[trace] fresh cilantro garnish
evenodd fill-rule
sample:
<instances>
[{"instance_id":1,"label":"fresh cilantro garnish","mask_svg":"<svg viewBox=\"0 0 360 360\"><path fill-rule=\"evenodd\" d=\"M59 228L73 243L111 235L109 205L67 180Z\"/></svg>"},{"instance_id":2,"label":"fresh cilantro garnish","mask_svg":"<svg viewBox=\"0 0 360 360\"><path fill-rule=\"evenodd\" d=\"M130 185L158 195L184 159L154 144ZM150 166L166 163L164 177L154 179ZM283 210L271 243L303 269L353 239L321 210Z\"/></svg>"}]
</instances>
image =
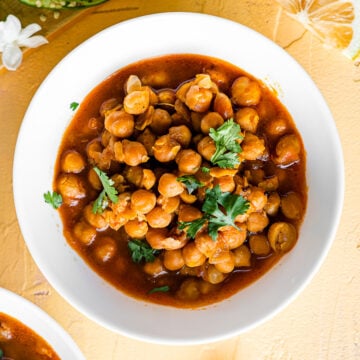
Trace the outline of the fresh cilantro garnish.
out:
<instances>
[{"instance_id":1,"label":"fresh cilantro garnish","mask_svg":"<svg viewBox=\"0 0 360 360\"><path fill-rule=\"evenodd\" d=\"M205 173L209 173L210 172L210 168L203 166L202 168L201 166L201 171Z\"/></svg>"},{"instance_id":2,"label":"fresh cilantro garnish","mask_svg":"<svg viewBox=\"0 0 360 360\"><path fill-rule=\"evenodd\" d=\"M241 151L241 148L237 140L242 139L240 126L231 119L229 119L222 125L216 129L212 128L210 130L209 135L214 141L216 146L216 150L210 160L212 163L217 165L222 168L235 168L240 162L238 155Z\"/></svg>"},{"instance_id":3,"label":"fresh cilantro garnish","mask_svg":"<svg viewBox=\"0 0 360 360\"><path fill-rule=\"evenodd\" d=\"M186 229L187 235L192 238L194 238L196 234L207 221L208 224L208 232L213 240L217 240L218 230L223 226L229 225L236 228L235 219L237 215L244 214L249 208L249 203L243 196L231 194L230 192L221 192L220 186L218 185L211 189L207 189L205 193L205 199L202 207L203 217L189 222L179 222L179 229L181 230Z\"/></svg>"},{"instance_id":4,"label":"fresh cilantro garnish","mask_svg":"<svg viewBox=\"0 0 360 360\"><path fill-rule=\"evenodd\" d=\"M194 191L200 187L204 186L204 184L199 181L195 176L191 175L183 175L185 176L178 177L177 180L178 181L183 183L186 187L189 194L192 194L193 192Z\"/></svg>"},{"instance_id":5,"label":"fresh cilantro garnish","mask_svg":"<svg viewBox=\"0 0 360 360\"><path fill-rule=\"evenodd\" d=\"M118 193L116 189L113 185L114 185L114 181L107 176L107 174L96 167L93 167L94 170L98 176L101 182L103 189L96 200L94 201L92 209L92 213L101 213L105 210L109 203L109 200L114 203L117 203L118 199Z\"/></svg>"},{"instance_id":6,"label":"fresh cilantro garnish","mask_svg":"<svg viewBox=\"0 0 360 360\"><path fill-rule=\"evenodd\" d=\"M72 102L70 105L70 109L74 111L76 110L79 105L80 104L76 102Z\"/></svg>"},{"instance_id":7,"label":"fresh cilantro garnish","mask_svg":"<svg viewBox=\"0 0 360 360\"><path fill-rule=\"evenodd\" d=\"M48 191L48 192L43 194L45 202L51 205L55 209L59 208L62 204L62 196L56 192L54 191L52 192Z\"/></svg>"},{"instance_id":8,"label":"fresh cilantro garnish","mask_svg":"<svg viewBox=\"0 0 360 360\"><path fill-rule=\"evenodd\" d=\"M158 292L168 292L170 289L171 288L167 285L164 286L152 288L148 293L151 294Z\"/></svg>"},{"instance_id":9,"label":"fresh cilantro garnish","mask_svg":"<svg viewBox=\"0 0 360 360\"><path fill-rule=\"evenodd\" d=\"M145 262L152 262L155 260L155 256L159 254L159 250L153 249L147 242L140 240L133 239L128 242L128 246L130 250L132 260L137 263L142 262L140 261L145 260Z\"/></svg>"}]
</instances>

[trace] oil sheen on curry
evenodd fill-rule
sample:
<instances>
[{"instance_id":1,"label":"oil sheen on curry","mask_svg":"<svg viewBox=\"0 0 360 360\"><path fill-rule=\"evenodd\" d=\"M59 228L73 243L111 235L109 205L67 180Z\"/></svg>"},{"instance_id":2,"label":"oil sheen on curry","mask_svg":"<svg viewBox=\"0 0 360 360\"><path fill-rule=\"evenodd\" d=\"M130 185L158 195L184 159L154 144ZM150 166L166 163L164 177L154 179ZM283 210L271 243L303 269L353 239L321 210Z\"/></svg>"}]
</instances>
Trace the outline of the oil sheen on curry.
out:
<instances>
[{"instance_id":1,"label":"oil sheen on curry","mask_svg":"<svg viewBox=\"0 0 360 360\"><path fill-rule=\"evenodd\" d=\"M30 360L60 360L60 358L48 343L39 335L34 331L18 320L4 313L0 313L0 360L19 360L23 359Z\"/></svg>"},{"instance_id":2,"label":"oil sheen on curry","mask_svg":"<svg viewBox=\"0 0 360 360\"><path fill-rule=\"evenodd\" d=\"M288 112L273 93L260 81L233 65L218 59L192 54L180 54L147 59L124 67L106 79L92 91L81 104L65 133L58 154L54 182L55 193L61 195L60 213L67 241L92 269L121 291L135 298L168 306L194 308L218 302L234 294L260 277L296 244L306 207L307 191L305 176L306 155L301 138Z\"/></svg>"}]
</instances>

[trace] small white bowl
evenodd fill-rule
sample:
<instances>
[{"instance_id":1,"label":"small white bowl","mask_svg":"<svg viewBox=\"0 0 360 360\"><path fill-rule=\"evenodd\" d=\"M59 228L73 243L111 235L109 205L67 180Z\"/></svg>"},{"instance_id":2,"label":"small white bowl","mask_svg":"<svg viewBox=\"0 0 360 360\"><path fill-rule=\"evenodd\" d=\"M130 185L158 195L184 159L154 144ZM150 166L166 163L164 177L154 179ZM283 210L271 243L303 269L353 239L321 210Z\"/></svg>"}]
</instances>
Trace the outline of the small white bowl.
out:
<instances>
[{"instance_id":1,"label":"small white bowl","mask_svg":"<svg viewBox=\"0 0 360 360\"><path fill-rule=\"evenodd\" d=\"M10 291L0 287L0 312L4 313L16 319L31 329L48 343L58 355L61 359L86 360L74 341L65 330L46 313L37 306L24 298Z\"/></svg>"},{"instance_id":2,"label":"small white bowl","mask_svg":"<svg viewBox=\"0 0 360 360\"><path fill-rule=\"evenodd\" d=\"M53 287L78 310L107 328L136 339L167 344L195 344L219 340L237 335L265 321L280 311L303 289L320 267L334 239L342 208L344 188L344 174L342 150L333 118L320 92L305 71L285 51L263 36L237 23L213 16L190 13L163 13L137 18L117 24L97 34L76 48L57 65L39 88L28 109L22 124L17 143L14 164L14 193L17 215L24 238L35 261ZM307 154L307 182L309 188L307 210L296 247L258 281L226 300L202 310L175 309L141 302L128 297L105 282L88 267L67 244L62 234L62 225L57 213L43 202L43 193L52 188L55 160L62 136L73 114L68 105L75 101L80 103L90 90L115 71L131 62L155 56L176 53L192 53L217 57L238 66L266 83L279 89L279 98L291 114L302 136Z\"/></svg>"}]
</instances>

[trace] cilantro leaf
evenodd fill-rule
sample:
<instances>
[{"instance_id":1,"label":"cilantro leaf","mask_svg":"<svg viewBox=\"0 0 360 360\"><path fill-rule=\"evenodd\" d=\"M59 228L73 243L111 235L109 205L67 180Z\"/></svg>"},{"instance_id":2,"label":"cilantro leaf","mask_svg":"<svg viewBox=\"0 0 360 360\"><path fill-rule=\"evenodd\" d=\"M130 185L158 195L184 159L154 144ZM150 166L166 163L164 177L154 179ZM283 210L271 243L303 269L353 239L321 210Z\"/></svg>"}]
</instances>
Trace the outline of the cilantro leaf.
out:
<instances>
[{"instance_id":1,"label":"cilantro leaf","mask_svg":"<svg viewBox=\"0 0 360 360\"><path fill-rule=\"evenodd\" d=\"M185 222L186 221L180 222L179 222L178 226L179 230L184 230L186 229L187 236L188 236L191 238L195 238L196 233L202 228L205 223L206 223L207 219L204 215L202 218L197 219L193 221L189 221Z\"/></svg>"},{"instance_id":2,"label":"cilantro leaf","mask_svg":"<svg viewBox=\"0 0 360 360\"><path fill-rule=\"evenodd\" d=\"M143 260L145 260L145 262L152 262L155 260L155 256L159 254L159 250L153 249L147 242L140 240L133 239L128 242L128 247L131 253L131 257L134 262L138 263L142 261Z\"/></svg>"},{"instance_id":3,"label":"cilantro leaf","mask_svg":"<svg viewBox=\"0 0 360 360\"><path fill-rule=\"evenodd\" d=\"M74 111L76 110L79 105L80 104L76 102L72 102L70 105L70 109Z\"/></svg>"},{"instance_id":4,"label":"cilantro leaf","mask_svg":"<svg viewBox=\"0 0 360 360\"><path fill-rule=\"evenodd\" d=\"M166 286L156 287L154 288L149 291L148 294L152 294L158 292L167 292L171 289L170 288L168 285L164 285Z\"/></svg>"},{"instance_id":5,"label":"cilantro leaf","mask_svg":"<svg viewBox=\"0 0 360 360\"><path fill-rule=\"evenodd\" d=\"M43 195L45 202L49 204L55 209L59 208L62 204L62 202L63 200L61 195L54 191L52 192L48 191L48 192L43 194Z\"/></svg>"},{"instance_id":6,"label":"cilantro leaf","mask_svg":"<svg viewBox=\"0 0 360 360\"><path fill-rule=\"evenodd\" d=\"M113 185L114 185L114 181L107 176L107 174L96 167L93 167L94 170L98 176L101 182L103 189L96 200L94 202L92 209L92 213L101 213L105 210L108 205L108 200L116 204L118 200L118 193L116 189Z\"/></svg>"},{"instance_id":7,"label":"cilantro leaf","mask_svg":"<svg viewBox=\"0 0 360 360\"><path fill-rule=\"evenodd\" d=\"M178 177L176 180L183 183L186 187L189 194L192 194L193 192L194 191L200 187L204 186L204 184L199 181L195 176L191 175L183 175L185 176Z\"/></svg>"},{"instance_id":8,"label":"cilantro leaf","mask_svg":"<svg viewBox=\"0 0 360 360\"><path fill-rule=\"evenodd\" d=\"M210 129L209 136L215 141L216 150L210 160L212 163L217 165L222 168L233 168L241 163L237 155L241 152L241 148L238 140L242 139L240 126L231 119L229 119L222 125L216 129L212 128Z\"/></svg>"},{"instance_id":9,"label":"cilantro leaf","mask_svg":"<svg viewBox=\"0 0 360 360\"><path fill-rule=\"evenodd\" d=\"M218 185L211 189L207 189L205 193L205 199L202 208L204 215L199 219L188 222L179 222L178 228L182 230L186 229L187 235L191 238L195 238L196 234L207 221L208 227L208 232L213 240L217 239L219 227L230 225L236 228L235 220L236 216L245 213L249 209L250 203L243 196L232 194L229 192L221 192L220 186Z\"/></svg>"}]
</instances>

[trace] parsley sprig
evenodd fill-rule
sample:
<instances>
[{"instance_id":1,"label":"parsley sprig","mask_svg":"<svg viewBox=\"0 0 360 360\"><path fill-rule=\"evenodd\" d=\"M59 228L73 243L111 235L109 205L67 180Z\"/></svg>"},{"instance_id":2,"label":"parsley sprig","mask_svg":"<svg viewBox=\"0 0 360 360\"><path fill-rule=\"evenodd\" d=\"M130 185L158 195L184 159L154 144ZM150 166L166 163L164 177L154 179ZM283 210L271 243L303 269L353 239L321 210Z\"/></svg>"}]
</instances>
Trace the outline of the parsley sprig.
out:
<instances>
[{"instance_id":1,"label":"parsley sprig","mask_svg":"<svg viewBox=\"0 0 360 360\"><path fill-rule=\"evenodd\" d=\"M106 173L94 166L94 170L98 176L101 182L103 189L96 200L93 202L92 212L96 214L96 213L100 214L106 209L109 204L109 200L114 203L117 203L118 199L118 193L116 189L113 185L114 185L114 181L108 177Z\"/></svg>"},{"instance_id":2,"label":"parsley sprig","mask_svg":"<svg viewBox=\"0 0 360 360\"><path fill-rule=\"evenodd\" d=\"M170 289L171 288L167 285L159 287L155 287L148 292L148 294L152 294L158 292L168 292Z\"/></svg>"},{"instance_id":3,"label":"parsley sprig","mask_svg":"<svg viewBox=\"0 0 360 360\"><path fill-rule=\"evenodd\" d=\"M200 187L204 186L204 184L197 179L196 178L195 176L191 175L183 175L185 176L178 177L177 180L178 181L183 183L186 187L189 194L191 194L197 189Z\"/></svg>"},{"instance_id":4,"label":"parsley sprig","mask_svg":"<svg viewBox=\"0 0 360 360\"><path fill-rule=\"evenodd\" d=\"M159 250L154 249L146 242L141 240L133 239L128 242L128 247L131 253L131 257L134 262L137 263L141 262L143 260L146 262L152 262L155 260L155 256L159 254Z\"/></svg>"},{"instance_id":5,"label":"parsley sprig","mask_svg":"<svg viewBox=\"0 0 360 360\"><path fill-rule=\"evenodd\" d=\"M52 192L48 191L48 192L43 194L45 202L51 205L54 209L58 209L62 204L63 200L61 195L54 191Z\"/></svg>"},{"instance_id":6,"label":"parsley sprig","mask_svg":"<svg viewBox=\"0 0 360 360\"><path fill-rule=\"evenodd\" d=\"M245 214L248 209L250 204L243 196L232 194L229 192L221 192L220 186L218 185L211 189L207 189L205 193L205 199L202 208L204 214L201 218L188 222L179 222L179 229L182 230L186 229L187 235L191 238L195 238L197 232L207 223L208 225L208 232L212 239L216 241L218 234L218 230L223 226L229 225L237 228L235 221L236 215Z\"/></svg>"},{"instance_id":7,"label":"parsley sprig","mask_svg":"<svg viewBox=\"0 0 360 360\"><path fill-rule=\"evenodd\" d=\"M222 168L235 168L240 162L238 155L242 150L238 141L243 138L240 132L241 130L239 125L232 120L234 119L229 119L222 125L216 129L212 128L210 130L209 135L214 141L216 146L216 150L210 160L213 164L217 165Z\"/></svg>"}]
</instances>

